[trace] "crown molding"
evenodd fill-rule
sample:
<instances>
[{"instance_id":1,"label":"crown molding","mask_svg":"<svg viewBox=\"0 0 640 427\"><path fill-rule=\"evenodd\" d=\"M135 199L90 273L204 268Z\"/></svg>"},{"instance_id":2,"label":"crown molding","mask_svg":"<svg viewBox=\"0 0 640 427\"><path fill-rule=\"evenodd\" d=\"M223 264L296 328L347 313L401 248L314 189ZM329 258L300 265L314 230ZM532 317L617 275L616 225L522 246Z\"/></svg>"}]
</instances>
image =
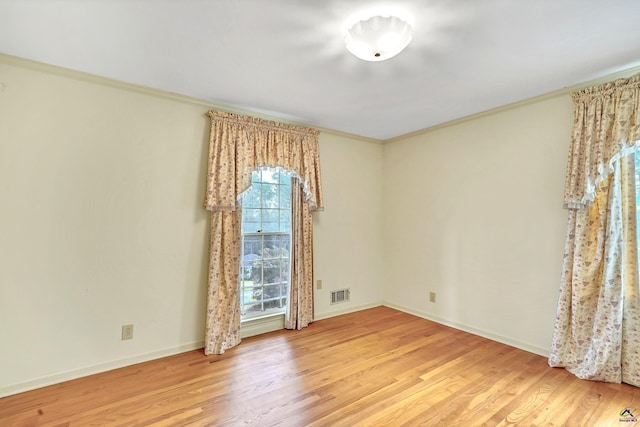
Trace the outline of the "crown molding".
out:
<instances>
[{"instance_id":1,"label":"crown molding","mask_svg":"<svg viewBox=\"0 0 640 427\"><path fill-rule=\"evenodd\" d=\"M136 84L128 83L113 79L45 63L5 54L0 52L0 62L20 67L110 87L121 89L159 98L201 107L261 118L289 124L311 127L318 130L322 133L375 144L389 144L483 117L513 109L559 96L567 95L590 86L595 86L640 73L640 65L612 72L604 76L541 95L474 114L426 128L384 140L375 139L340 131L311 125L299 121L291 120L254 110L216 103L201 99Z\"/></svg>"},{"instance_id":2,"label":"crown molding","mask_svg":"<svg viewBox=\"0 0 640 427\"><path fill-rule=\"evenodd\" d=\"M400 141L462 123L498 113L557 97L564 96L591 86L595 86L614 81L621 78L627 78L635 74L640 73L640 65L610 73L604 76L534 97L512 103L450 121L402 135L382 141L383 144L387 144Z\"/></svg>"},{"instance_id":3,"label":"crown molding","mask_svg":"<svg viewBox=\"0 0 640 427\"><path fill-rule=\"evenodd\" d=\"M197 98L136 84L129 83L109 78L45 63L5 54L0 52L0 62L18 67L60 76L67 78L138 93L145 95L190 105L203 107L208 110L213 109L233 113L251 116L283 123L309 127L316 129L325 134L329 134L354 140L358 140L382 145L383 141L326 128L311 125L303 122L287 119L270 114L224 104L219 104Z\"/></svg>"}]
</instances>

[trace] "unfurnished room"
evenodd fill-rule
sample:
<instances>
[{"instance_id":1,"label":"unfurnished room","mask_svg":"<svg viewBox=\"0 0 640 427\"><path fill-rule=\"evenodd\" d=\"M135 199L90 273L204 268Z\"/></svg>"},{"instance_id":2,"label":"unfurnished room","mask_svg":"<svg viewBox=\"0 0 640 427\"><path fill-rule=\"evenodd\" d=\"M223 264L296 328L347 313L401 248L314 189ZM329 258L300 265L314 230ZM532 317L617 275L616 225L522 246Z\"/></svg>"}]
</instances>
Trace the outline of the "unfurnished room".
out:
<instances>
[{"instance_id":1,"label":"unfurnished room","mask_svg":"<svg viewBox=\"0 0 640 427\"><path fill-rule=\"evenodd\" d=\"M636 425L640 416L640 1L542 0L307 1L275 0L0 0L0 426L603 426Z\"/></svg>"}]
</instances>

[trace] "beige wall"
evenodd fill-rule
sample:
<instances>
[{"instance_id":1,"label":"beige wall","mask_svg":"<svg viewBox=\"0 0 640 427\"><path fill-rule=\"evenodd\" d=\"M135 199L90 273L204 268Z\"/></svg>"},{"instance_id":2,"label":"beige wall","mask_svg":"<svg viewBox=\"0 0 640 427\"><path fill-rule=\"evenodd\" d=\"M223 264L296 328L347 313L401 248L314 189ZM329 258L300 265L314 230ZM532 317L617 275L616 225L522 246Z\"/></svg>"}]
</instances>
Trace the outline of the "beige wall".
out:
<instances>
[{"instance_id":1,"label":"beige wall","mask_svg":"<svg viewBox=\"0 0 640 427\"><path fill-rule=\"evenodd\" d=\"M383 145L322 133L320 139L322 176L326 210L314 215L314 266L317 279L323 280L323 289L315 292L315 318L319 319L340 313L382 304L382 281L384 265L382 258L383 245L381 232L383 211L382 198L383 177L381 173ZM330 306L330 290L347 288L351 290L351 301Z\"/></svg>"},{"instance_id":2,"label":"beige wall","mask_svg":"<svg viewBox=\"0 0 640 427\"><path fill-rule=\"evenodd\" d=\"M201 207L207 154L208 120L203 114L210 106L199 102L0 56L0 344L0 396L55 382L202 346L206 284L207 216ZM571 97L559 94L382 145L332 132L321 132L320 145L326 211L314 214L315 277L323 281L323 289L315 291L315 312L317 320L382 303L541 354L547 354L555 313L567 213L562 208L562 187L572 119ZM351 288L351 302L330 306L331 289ZM120 326L127 323L135 324L135 338L130 341L120 341ZM437 303L429 303L429 292L437 292Z\"/></svg>"},{"instance_id":3,"label":"beige wall","mask_svg":"<svg viewBox=\"0 0 640 427\"><path fill-rule=\"evenodd\" d=\"M0 277L0 396L58 381L202 346L206 286L207 216L202 208L208 135L207 104L133 88L0 56ZM382 294L380 257L381 191L382 145L324 132L320 137L326 210L315 215L316 276L325 284L317 296L316 313L320 318L380 303ZM352 302L338 306L328 306L330 288L352 287ZM121 324L134 323L134 340L120 341ZM347 191L358 181L358 199L352 199Z\"/></svg>"},{"instance_id":4,"label":"beige wall","mask_svg":"<svg viewBox=\"0 0 640 427\"><path fill-rule=\"evenodd\" d=\"M385 202L384 237L385 262L384 300L390 305L541 354L548 354L557 300L567 214L562 205L565 168L572 122L572 104L569 95L561 95L451 125L386 145L384 152ZM436 303L429 303L429 292L436 292Z\"/></svg>"}]
</instances>

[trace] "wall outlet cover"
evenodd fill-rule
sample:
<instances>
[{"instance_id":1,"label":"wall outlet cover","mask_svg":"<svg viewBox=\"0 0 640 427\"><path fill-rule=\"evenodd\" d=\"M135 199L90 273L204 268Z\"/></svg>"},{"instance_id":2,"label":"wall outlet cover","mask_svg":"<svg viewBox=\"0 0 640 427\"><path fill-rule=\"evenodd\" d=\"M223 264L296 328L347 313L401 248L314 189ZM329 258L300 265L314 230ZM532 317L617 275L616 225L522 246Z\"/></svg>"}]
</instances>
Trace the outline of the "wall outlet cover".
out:
<instances>
[{"instance_id":1,"label":"wall outlet cover","mask_svg":"<svg viewBox=\"0 0 640 427\"><path fill-rule=\"evenodd\" d=\"M121 340L128 340L133 339L133 324L128 324L122 326Z\"/></svg>"}]
</instances>

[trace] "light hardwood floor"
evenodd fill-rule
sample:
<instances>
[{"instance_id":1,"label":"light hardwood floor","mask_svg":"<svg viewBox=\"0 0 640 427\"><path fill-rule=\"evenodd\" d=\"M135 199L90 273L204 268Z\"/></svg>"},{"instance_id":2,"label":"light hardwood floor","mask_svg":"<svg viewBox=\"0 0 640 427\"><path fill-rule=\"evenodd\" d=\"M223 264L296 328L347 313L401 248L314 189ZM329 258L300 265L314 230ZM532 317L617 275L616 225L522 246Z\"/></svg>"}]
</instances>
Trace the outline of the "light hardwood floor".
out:
<instances>
[{"instance_id":1,"label":"light hardwood floor","mask_svg":"<svg viewBox=\"0 0 640 427\"><path fill-rule=\"evenodd\" d=\"M220 356L205 357L201 351L193 351L92 376L0 399L0 426L130 426L147 425L170 426L269 426L273 425L294 426L473 426L522 425L616 426L640 424L620 422L620 412L627 408L640 417L640 389L624 384L610 384L579 380L564 370L549 368L545 358L385 307L367 310L316 322L303 331L281 331L247 339L239 346Z\"/></svg>"}]
</instances>

